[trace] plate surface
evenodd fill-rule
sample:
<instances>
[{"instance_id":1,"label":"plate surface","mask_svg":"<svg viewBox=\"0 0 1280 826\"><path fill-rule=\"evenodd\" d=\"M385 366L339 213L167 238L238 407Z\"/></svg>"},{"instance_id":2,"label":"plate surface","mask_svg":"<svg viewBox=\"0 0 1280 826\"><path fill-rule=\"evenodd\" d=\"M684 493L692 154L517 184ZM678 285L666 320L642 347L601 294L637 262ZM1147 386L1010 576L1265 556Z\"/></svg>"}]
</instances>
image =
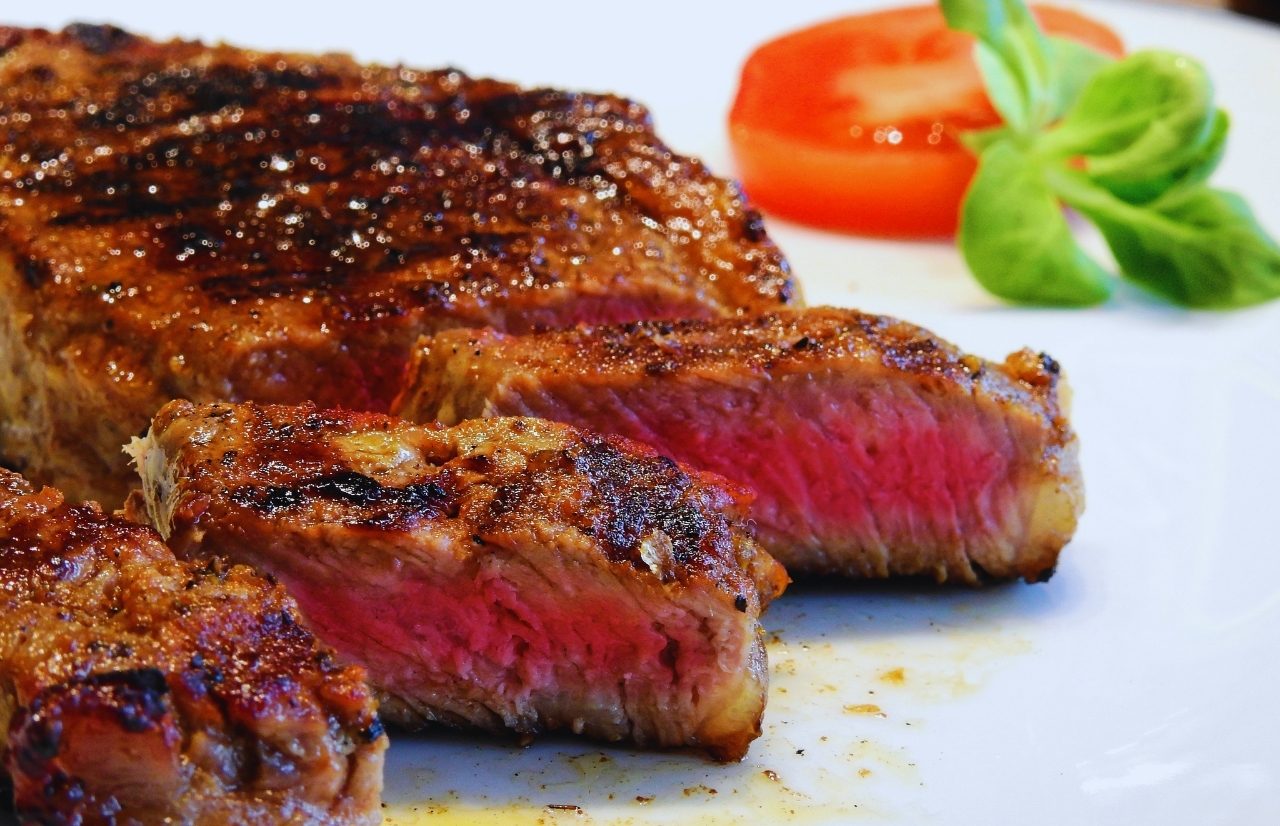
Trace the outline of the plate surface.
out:
<instances>
[{"instance_id":1,"label":"plate surface","mask_svg":"<svg viewBox=\"0 0 1280 826\"><path fill-rule=\"evenodd\" d=\"M819 233L772 220L771 232L790 258L812 304L830 303L907 317L975 352L995 359L1026 344L1054 354L1073 383L1089 503L1081 528L1051 583L968 591L856 586L791 592L766 615L773 682L764 735L741 765L715 766L690 756L636 754L561 738L523 749L459 737L397 737L389 757L387 823L445 823L1178 823L1280 823L1280 717L1272 703L1280 688L1280 566L1275 527L1280 494L1280 360L1275 356L1280 304L1230 314L1184 313L1124 288L1102 309L1036 312L1002 307L976 288L950 245L877 242ZM731 174L723 123L740 62L754 44L784 30L872 4L824 2L740 3L730 13L693 3L593 4L361 4L327 7L256 3L23 5L5 11L13 24L57 26L74 19L103 19L156 36L179 34L265 47L351 51L365 59L459 68L527 83L616 91L648 103L667 142ZM1280 28L1217 13L1113 2L1081 5L1116 26L1132 48L1161 44L1204 60L1234 121L1230 149L1216 182L1245 194L1273 233L1280 234Z\"/></svg>"}]
</instances>

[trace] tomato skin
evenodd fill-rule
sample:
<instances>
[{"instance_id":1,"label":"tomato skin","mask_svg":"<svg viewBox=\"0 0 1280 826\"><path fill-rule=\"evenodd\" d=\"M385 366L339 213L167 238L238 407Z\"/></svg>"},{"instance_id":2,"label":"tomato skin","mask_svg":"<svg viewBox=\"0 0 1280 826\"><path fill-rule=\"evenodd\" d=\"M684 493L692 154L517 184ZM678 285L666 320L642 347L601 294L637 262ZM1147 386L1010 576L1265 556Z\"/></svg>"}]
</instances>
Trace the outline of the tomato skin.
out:
<instances>
[{"instance_id":1,"label":"tomato skin","mask_svg":"<svg viewBox=\"0 0 1280 826\"><path fill-rule=\"evenodd\" d=\"M844 152L819 146L797 146L785 137L761 131L734 129L733 142L738 171L748 196L764 211L816 227L884 237L943 237L954 233L957 227L959 204L976 167L975 159L965 151Z\"/></svg>"},{"instance_id":2,"label":"tomato skin","mask_svg":"<svg viewBox=\"0 0 1280 826\"><path fill-rule=\"evenodd\" d=\"M837 19L779 37L759 47L746 61L729 120L731 146L745 190L758 206L781 217L821 227L884 237L940 237L955 233L959 205L977 164L959 140L963 132L1000 123L972 59L973 37L948 30L936 5L900 8ZM1116 57L1124 52L1120 40L1109 28L1071 11L1037 6L1033 10L1046 32L1073 38Z\"/></svg>"}]
</instances>

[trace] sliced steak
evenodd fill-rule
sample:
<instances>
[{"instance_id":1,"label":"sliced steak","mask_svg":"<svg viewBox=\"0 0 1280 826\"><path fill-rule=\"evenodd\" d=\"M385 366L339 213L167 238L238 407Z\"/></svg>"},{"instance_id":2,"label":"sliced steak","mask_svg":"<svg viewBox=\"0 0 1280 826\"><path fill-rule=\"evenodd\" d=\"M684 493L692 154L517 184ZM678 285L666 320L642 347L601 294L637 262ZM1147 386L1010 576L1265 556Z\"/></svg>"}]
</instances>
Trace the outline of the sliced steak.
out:
<instances>
[{"instance_id":1,"label":"sliced steak","mask_svg":"<svg viewBox=\"0 0 1280 826\"><path fill-rule=\"evenodd\" d=\"M794 300L787 266L736 187L661 143L643 106L615 96L519 88L457 72L359 65L347 57L263 53L193 42L155 42L109 27L77 25L60 32L0 28L0 376L0 456L40 481L115 505L127 492L131 477L119 450L169 398L246 399L386 410L419 335L458 325L510 329L673 316L710 317L772 308Z\"/></svg>"},{"instance_id":2,"label":"sliced steak","mask_svg":"<svg viewBox=\"0 0 1280 826\"><path fill-rule=\"evenodd\" d=\"M763 606L786 585L785 573L745 533L739 518L746 494L709 475L688 471L643 446L533 419L481 420L450 429L414 426L382 415L297 407L173 402L158 413L147 438L134 445L149 517L180 555L226 555L270 572L287 585L316 634L348 658L365 666L382 694L384 718L408 727L433 722L523 733L562 729L609 741L626 740L645 747L695 746L722 760L739 759L759 733L768 677L758 618Z\"/></svg>"},{"instance_id":3,"label":"sliced steak","mask_svg":"<svg viewBox=\"0 0 1280 826\"><path fill-rule=\"evenodd\" d=\"M228 823L377 824L386 744L361 668L340 666L296 620L297 607L281 588L245 568L214 560L198 565L178 561L153 530L103 514L95 504L71 505L53 488L38 490L16 475L0 470L0 750L20 820L36 823L148 823L224 824Z\"/></svg>"},{"instance_id":4,"label":"sliced steak","mask_svg":"<svg viewBox=\"0 0 1280 826\"><path fill-rule=\"evenodd\" d=\"M919 327L846 309L820 309L748 319L606 326L522 336L475 330L446 332L422 343L415 388L398 403L399 413L409 419L453 423L478 416L533 415L641 440L691 466L708 469L749 487L757 494L753 510L760 541L793 573L837 573L862 577L917 575L973 583L984 577L1042 579L1052 573L1060 549L1072 537L1083 502L1075 436L1067 423L1059 365L1046 356L1022 350L998 365L965 354Z\"/></svg>"}]
</instances>

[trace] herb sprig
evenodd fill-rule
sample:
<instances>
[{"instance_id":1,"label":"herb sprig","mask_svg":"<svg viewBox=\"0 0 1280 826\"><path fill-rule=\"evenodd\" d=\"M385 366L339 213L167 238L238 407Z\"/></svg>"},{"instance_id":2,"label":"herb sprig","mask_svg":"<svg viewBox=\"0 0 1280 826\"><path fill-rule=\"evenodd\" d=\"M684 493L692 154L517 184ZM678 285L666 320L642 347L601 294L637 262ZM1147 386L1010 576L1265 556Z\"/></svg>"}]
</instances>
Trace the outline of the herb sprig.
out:
<instances>
[{"instance_id":1,"label":"herb sprig","mask_svg":"<svg viewBox=\"0 0 1280 826\"><path fill-rule=\"evenodd\" d=\"M1205 183L1222 158L1231 121L1215 104L1212 85L1202 65L1190 57L1160 50L1139 51L1114 62L1078 43L1045 35L1021 0L939 0L949 26L977 36L975 56L990 98L1004 121L1001 127L968 134L965 141L978 156L978 170L962 204L957 243L973 275L988 291L1013 302L1061 305L1093 305L1108 298L1115 279L1077 245L1062 207L1069 206L1098 227L1109 246L1122 275L1182 306L1234 309L1280 297L1280 249L1239 196L1212 188Z\"/></svg>"}]
</instances>

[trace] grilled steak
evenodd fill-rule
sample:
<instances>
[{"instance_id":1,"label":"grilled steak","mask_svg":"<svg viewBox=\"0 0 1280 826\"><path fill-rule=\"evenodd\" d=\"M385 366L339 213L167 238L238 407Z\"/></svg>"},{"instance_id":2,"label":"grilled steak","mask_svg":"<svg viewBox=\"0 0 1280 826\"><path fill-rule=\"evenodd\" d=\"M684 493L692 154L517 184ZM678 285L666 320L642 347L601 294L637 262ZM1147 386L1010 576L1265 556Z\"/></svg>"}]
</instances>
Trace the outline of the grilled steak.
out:
<instances>
[{"instance_id":1,"label":"grilled steak","mask_svg":"<svg viewBox=\"0 0 1280 826\"><path fill-rule=\"evenodd\" d=\"M688 471L642 446L532 419L479 420L450 429L414 426L382 415L297 407L173 402L158 413L147 439L134 446L150 518L181 555L224 554L271 572L287 585L316 634L350 660L364 664L382 695L384 718L409 727L431 722L529 733L556 729L654 747L695 746L724 761L741 758L759 731L768 675L757 616L786 583L785 573L743 531L738 516L744 494L711 476Z\"/></svg>"},{"instance_id":2,"label":"grilled steak","mask_svg":"<svg viewBox=\"0 0 1280 826\"><path fill-rule=\"evenodd\" d=\"M643 107L613 96L524 89L459 73L361 66L346 57L268 54L190 42L156 43L110 27L77 25L60 32L0 28L0 375L0 455L35 479L118 504L131 480L119 446L142 431L158 406L175 397L339 404L356 409L386 410L419 334L459 325L512 329L656 317L711 317L787 304L793 287L785 264L736 188L660 142Z\"/></svg>"},{"instance_id":3,"label":"grilled steak","mask_svg":"<svg viewBox=\"0 0 1280 826\"><path fill-rule=\"evenodd\" d=\"M641 440L691 466L712 470L754 489L759 540L792 572L831 572L863 577L919 574L971 583L983 577L1041 579L1052 573L1060 548L1072 537L1083 500L1075 437L1065 418L1058 365L1046 356L1020 351L998 366L964 354L926 331L895 320L845 310L817 309L745 320L646 323L518 336L482 331L450 331L424 341L415 390L398 405L406 418L452 423L475 416L534 415Z\"/></svg>"},{"instance_id":4,"label":"grilled steak","mask_svg":"<svg viewBox=\"0 0 1280 826\"><path fill-rule=\"evenodd\" d=\"M152 530L102 513L95 504L70 505L52 488L37 490L17 475L0 470L0 748L20 819L43 823L295 823L378 823L385 742L361 668L339 666L295 619L297 606L279 588L242 566L180 563Z\"/></svg>"}]
</instances>

